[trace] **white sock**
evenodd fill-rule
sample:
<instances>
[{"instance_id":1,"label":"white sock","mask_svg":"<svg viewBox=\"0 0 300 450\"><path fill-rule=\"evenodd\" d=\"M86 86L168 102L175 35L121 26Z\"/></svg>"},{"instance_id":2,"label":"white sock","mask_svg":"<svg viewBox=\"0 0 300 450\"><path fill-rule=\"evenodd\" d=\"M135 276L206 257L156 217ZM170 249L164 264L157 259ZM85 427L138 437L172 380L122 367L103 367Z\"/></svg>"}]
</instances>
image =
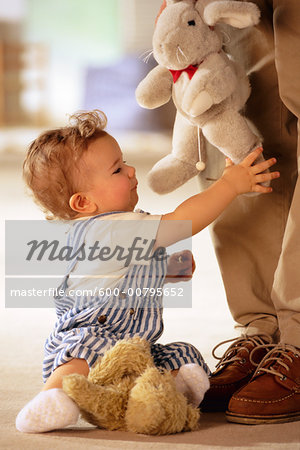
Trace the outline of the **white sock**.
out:
<instances>
[{"instance_id":1,"label":"white sock","mask_svg":"<svg viewBox=\"0 0 300 450\"><path fill-rule=\"evenodd\" d=\"M16 419L16 427L19 431L27 433L37 433L44 432L65 427L76 423L79 417L79 409L75 402L67 396L67 394L61 389L54 388L41 392L28 403L24 407L19 413Z\"/></svg>"},{"instance_id":2,"label":"white sock","mask_svg":"<svg viewBox=\"0 0 300 450\"><path fill-rule=\"evenodd\" d=\"M198 407L203 399L205 393L209 388L209 380L208 376L202 367L197 364L187 364L180 367L179 371L175 379L175 383L178 391L185 395L189 403L196 407Z\"/></svg>"}]
</instances>

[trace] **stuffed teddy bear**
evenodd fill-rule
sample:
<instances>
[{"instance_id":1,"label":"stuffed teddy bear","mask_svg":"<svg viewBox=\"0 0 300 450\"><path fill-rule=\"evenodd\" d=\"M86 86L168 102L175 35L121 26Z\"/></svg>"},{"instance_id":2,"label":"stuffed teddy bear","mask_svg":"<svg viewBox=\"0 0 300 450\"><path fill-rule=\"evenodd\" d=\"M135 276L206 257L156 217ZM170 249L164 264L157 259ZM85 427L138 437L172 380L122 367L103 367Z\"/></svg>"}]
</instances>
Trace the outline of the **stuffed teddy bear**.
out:
<instances>
[{"instance_id":1,"label":"stuffed teddy bear","mask_svg":"<svg viewBox=\"0 0 300 450\"><path fill-rule=\"evenodd\" d=\"M173 132L172 153L157 162L148 175L149 184L154 191L162 194L176 189L205 168L203 151L204 137L235 163L239 163L254 148L261 146L261 139L251 129L247 120L240 113L250 94L250 86L245 71L222 50L224 33L218 24L226 24L236 28L245 28L259 23L260 11L254 3L220 0L166 0L166 6L158 17L153 37L153 54L158 64L136 88L136 98L140 106L151 109L161 106L169 101L172 96L177 112Z\"/></svg>"},{"instance_id":2,"label":"stuffed teddy bear","mask_svg":"<svg viewBox=\"0 0 300 450\"><path fill-rule=\"evenodd\" d=\"M94 367L90 371L88 377L77 374L68 375L63 378L63 388L70 398L74 400L80 408L83 418L96 426L110 430L122 430L154 435L161 435L194 430L198 429L199 409L187 403L185 396L176 390L174 378L169 371L160 371L154 364L150 349L150 344L138 337L126 340L120 340L98 360Z\"/></svg>"}]
</instances>

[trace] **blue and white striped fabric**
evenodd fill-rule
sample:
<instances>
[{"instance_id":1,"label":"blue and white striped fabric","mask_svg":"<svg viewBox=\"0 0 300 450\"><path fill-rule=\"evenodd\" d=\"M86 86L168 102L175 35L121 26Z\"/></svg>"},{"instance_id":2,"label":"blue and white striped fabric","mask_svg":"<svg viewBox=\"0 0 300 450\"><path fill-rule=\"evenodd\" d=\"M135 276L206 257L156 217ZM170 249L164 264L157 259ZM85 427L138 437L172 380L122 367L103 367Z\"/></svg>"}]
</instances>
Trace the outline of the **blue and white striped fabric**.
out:
<instances>
[{"instance_id":1,"label":"blue and white striped fabric","mask_svg":"<svg viewBox=\"0 0 300 450\"><path fill-rule=\"evenodd\" d=\"M130 265L125 277L119 281L110 295L90 297L72 297L64 296L55 298L58 320L53 331L45 343L45 356L43 366L43 376L44 382L57 367L75 358L84 358L91 368L99 356L101 356L119 340L137 336L145 339L151 343L151 350L155 364L159 367L174 370L187 363L198 363L209 374L209 370L198 350L190 344L180 342L164 345L155 343L163 333L162 307L162 296L153 294L153 292L160 292L163 286L167 268L167 263L166 259L158 260L153 258L149 265ZM78 224L76 231L76 238L77 246L81 245L90 222L94 217ZM60 288L66 291L68 284L68 278L76 262L74 260L69 267L68 272ZM150 288L145 295L136 295L137 292L143 292L143 288Z\"/></svg>"}]
</instances>

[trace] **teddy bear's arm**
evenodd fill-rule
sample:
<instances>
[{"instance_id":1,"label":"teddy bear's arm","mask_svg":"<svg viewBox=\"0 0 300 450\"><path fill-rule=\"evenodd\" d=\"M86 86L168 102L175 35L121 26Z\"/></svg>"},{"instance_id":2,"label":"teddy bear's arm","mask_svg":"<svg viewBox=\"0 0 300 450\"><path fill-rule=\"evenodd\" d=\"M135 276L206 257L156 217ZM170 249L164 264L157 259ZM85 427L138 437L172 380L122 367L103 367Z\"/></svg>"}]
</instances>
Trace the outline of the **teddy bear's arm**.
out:
<instances>
[{"instance_id":1,"label":"teddy bear's arm","mask_svg":"<svg viewBox=\"0 0 300 450\"><path fill-rule=\"evenodd\" d=\"M136 98L139 105L145 108L152 109L159 107L168 102L171 98L173 81L172 76L169 70L159 65L158 65L141 81L136 90Z\"/></svg>"},{"instance_id":2,"label":"teddy bear's arm","mask_svg":"<svg viewBox=\"0 0 300 450\"><path fill-rule=\"evenodd\" d=\"M209 55L202 65L200 65L198 70L187 87L182 102L182 109L188 114L194 117L203 113L209 109L212 105L220 103L231 95L234 91L237 85L237 78L232 66L225 55L217 53Z\"/></svg>"}]
</instances>

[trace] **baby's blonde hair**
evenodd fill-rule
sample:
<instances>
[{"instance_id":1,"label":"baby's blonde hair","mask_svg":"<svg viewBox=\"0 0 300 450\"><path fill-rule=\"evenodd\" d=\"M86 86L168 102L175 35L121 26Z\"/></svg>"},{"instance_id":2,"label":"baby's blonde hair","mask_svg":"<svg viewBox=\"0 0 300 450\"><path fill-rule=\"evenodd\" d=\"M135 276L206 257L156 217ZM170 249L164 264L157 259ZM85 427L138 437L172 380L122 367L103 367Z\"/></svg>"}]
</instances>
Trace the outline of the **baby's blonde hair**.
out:
<instances>
[{"instance_id":1,"label":"baby's blonde hair","mask_svg":"<svg viewBox=\"0 0 300 450\"><path fill-rule=\"evenodd\" d=\"M27 185L31 190L35 200L45 213L48 220L55 219L71 220L78 214L69 207L69 201L72 195L78 191L78 169L77 164L91 142L100 137L107 135L104 129L107 123L106 115L101 110L94 110L89 112L79 112L70 116L70 125L65 127L47 131L41 134L29 147L23 166L23 176Z\"/></svg>"}]
</instances>

